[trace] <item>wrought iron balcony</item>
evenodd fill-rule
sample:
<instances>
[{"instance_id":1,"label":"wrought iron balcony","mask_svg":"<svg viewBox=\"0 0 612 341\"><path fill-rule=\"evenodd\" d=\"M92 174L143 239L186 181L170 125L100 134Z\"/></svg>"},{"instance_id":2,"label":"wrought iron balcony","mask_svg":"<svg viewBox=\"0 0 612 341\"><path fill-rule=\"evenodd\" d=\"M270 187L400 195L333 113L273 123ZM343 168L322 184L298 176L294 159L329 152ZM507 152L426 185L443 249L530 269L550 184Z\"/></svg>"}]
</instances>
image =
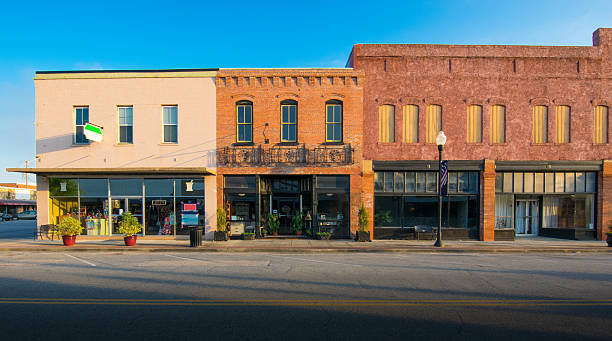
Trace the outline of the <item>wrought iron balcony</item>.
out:
<instances>
[{"instance_id":1,"label":"wrought iron balcony","mask_svg":"<svg viewBox=\"0 0 612 341\"><path fill-rule=\"evenodd\" d=\"M217 150L217 163L221 166L231 167L254 166L333 166L348 165L353 163L353 150L349 144L335 146L329 146L325 145L308 149L305 145L297 146L276 146L265 148L260 145L256 146L235 146L227 147Z\"/></svg>"}]
</instances>

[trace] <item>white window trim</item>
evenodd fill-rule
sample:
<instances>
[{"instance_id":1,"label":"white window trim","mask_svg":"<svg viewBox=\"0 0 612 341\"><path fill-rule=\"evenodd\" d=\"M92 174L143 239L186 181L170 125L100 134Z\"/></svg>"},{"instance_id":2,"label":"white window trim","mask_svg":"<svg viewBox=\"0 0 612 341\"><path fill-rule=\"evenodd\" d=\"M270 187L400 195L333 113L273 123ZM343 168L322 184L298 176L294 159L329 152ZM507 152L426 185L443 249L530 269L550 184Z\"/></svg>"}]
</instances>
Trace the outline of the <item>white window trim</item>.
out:
<instances>
[{"instance_id":1,"label":"white window trim","mask_svg":"<svg viewBox=\"0 0 612 341\"><path fill-rule=\"evenodd\" d=\"M133 144L134 139L133 134L133 106L126 105L122 105L117 107L117 115L118 123L117 136L117 140L119 144ZM130 125L125 124L121 124L120 117L120 109L122 109L123 108L131 108L132 110L132 124ZM121 141L120 136L120 128L123 126L131 126L132 128L132 141L130 142L125 142Z\"/></svg>"},{"instance_id":2,"label":"white window trim","mask_svg":"<svg viewBox=\"0 0 612 341\"><path fill-rule=\"evenodd\" d=\"M162 105L161 117L162 125L162 144L178 144L178 105ZM163 115L164 109L167 107L176 107L177 109L177 115L176 124L165 124ZM166 142L165 139L165 131L164 127L167 126L176 126L177 128L177 132L176 141Z\"/></svg>"},{"instance_id":3,"label":"white window trim","mask_svg":"<svg viewBox=\"0 0 612 341\"><path fill-rule=\"evenodd\" d=\"M77 106L73 106L73 144L78 145L85 145L89 144L89 140L85 139L87 140L84 142L77 142L76 138L77 136L77 127L85 127L85 124L79 125L76 124L76 121L77 109L81 109L86 108L88 109L88 117L89 115L89 106L81 105Z\"/></svg>"}]
</instances>

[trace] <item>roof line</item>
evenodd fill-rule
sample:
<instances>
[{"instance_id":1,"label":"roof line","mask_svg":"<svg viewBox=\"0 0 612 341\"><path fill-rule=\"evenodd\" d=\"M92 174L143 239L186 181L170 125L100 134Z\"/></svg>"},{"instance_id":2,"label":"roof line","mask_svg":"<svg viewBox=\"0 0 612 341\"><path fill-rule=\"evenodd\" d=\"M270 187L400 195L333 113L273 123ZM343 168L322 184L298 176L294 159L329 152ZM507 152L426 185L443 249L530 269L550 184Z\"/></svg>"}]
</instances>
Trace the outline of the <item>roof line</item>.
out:
<instances>
[{"instance_id":1,"label":"roof line","mask_svg":"<svg viewBox=\"0 0 612 341\"><path fill-rule=\"evenodd\" d=\"M57 71L36 71L36 74L45 74L80 73L135 73L158 72L188 72L211 71L218 71L220 68L195 68L193 69L151 69L129 70L79 70Z\"/></svg>"}]
</instances>

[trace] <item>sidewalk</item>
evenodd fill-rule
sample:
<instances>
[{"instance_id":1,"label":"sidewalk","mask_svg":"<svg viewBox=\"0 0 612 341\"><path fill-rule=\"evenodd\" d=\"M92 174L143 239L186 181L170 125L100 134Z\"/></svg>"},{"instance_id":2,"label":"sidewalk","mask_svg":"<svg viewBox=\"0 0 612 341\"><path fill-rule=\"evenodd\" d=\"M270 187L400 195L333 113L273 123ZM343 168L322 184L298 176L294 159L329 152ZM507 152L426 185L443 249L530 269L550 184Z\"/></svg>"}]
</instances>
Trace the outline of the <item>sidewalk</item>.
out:
<instances>
[{"instance_id":1,"label":"sidewalk","mask_svg":"<svg viewBox=\"0 0 612 341\"><path fill-rule=\"evenodd\" d=\"M250 241L234 240L223 242L204 241L201 247L193 248L189 247L189 240L157 240L139 239L136 246L130 247L124 246L123 240L113 239L91 240L78 240L74 247L64 247L61 240L50 241L46 240L39 241L28 239L10 239L0 240L0 252L13 251L42 252L60 252L73 251L106 252L110 251L143 252L271 252L294 253L337 252L412 252L429 253L433 252L524 253L558 253L597 252L612 253L612 249L603 241L577 241L536 237L511 241L484 242L480 241L444 241L444 248L433 247L434 241L419 241L377 240L367 243L360 243L349 240L338 240L324 241L305 239L263 239Z\"/></svg>"}]
</instances>

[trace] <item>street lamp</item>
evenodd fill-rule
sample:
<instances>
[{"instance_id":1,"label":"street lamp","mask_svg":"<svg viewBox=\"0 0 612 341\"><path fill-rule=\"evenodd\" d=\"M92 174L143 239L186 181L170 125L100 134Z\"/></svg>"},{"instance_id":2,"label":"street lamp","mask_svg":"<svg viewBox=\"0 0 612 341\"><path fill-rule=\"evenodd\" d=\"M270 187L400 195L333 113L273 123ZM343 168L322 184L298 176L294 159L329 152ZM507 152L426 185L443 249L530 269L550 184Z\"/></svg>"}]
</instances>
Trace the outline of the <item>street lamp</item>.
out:
<instances>
[{"instance_id":1,"label":"street lamp","mask_svg":"<svg viewBox=\"0 0 612 341\"><path fill-rule=\"evenodd\" d=\"M434 245L436 247L444 247L441 238L442 216L442 151L447 139L443 131L440 130L436 138L436 143L438 147L439 155L438 180L438 188L439 210L439 223L438 228L437 239Z\"/></svg>"}]
</instances>

